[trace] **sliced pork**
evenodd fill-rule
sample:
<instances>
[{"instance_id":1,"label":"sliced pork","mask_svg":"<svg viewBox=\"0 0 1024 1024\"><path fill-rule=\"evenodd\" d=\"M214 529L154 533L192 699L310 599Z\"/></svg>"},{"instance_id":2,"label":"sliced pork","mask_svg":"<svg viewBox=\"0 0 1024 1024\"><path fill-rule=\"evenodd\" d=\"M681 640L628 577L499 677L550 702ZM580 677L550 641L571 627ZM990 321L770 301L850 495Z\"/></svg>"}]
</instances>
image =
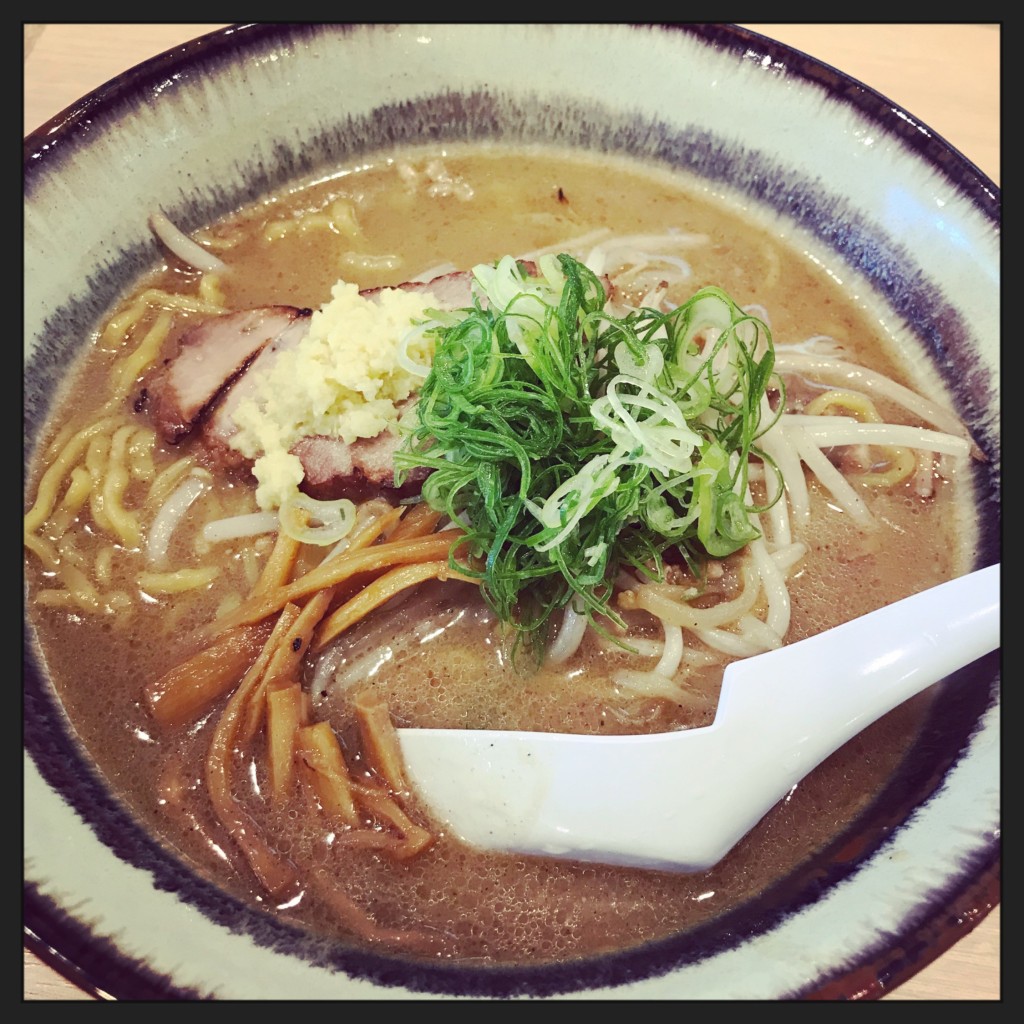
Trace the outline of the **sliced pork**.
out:
<instances>
[{"instance_id":1,"label":"sliced pork","mask_svg":"<svg viewBox=\"0 0 1024 1024\"><path fill-rule=\"evenodd\" d=\"M231 413L255 388L256 371L264 371L281 352L298 344L308 332L312 310L276 304L214 317L193 327L182 336L177 351L146 384L147 401L156 427L165 440L173 445L193 437L200 457L211 467L225 469L250 468L252 461L231 446L230 440L236 429ZM339 438L320 436L304 437L291 450L302 462L305 478L301 488L316 499L331 500L344 496L359 500L379 494L398 498L417 493L429 470L412 470L399 490L394 483L394 455L402 442L397 433L387 430L377 436L348 443ZM441 310L468 308L473 303L472 272L456 271L425 281L407 282L396 286L404 291L433 293ZM384 288L362 289L361 296L374 299ZM527 273L536 273L535 264L526 262Z\"/></svg>"},{"instance_id":2,"label":"sliced pork","mask_svg":"<svg viewBox=\"0 0 1024 1024\"><path fill-rule=\"evenodd\" d=\"M433 278L425 282L416 281L399 284L396 287L405 291L418 292L430 292L438 299L438 308L444 310L454 310L471 306L473 301L472 286L473 277L470 271L456 271ZM383 288L364 289L359 293L365 297L373 297L382 292Z\"/></svg>"},{"instance_id":3,"label":"sliced pork","mask_svg":"<svg viewBox=\"0 0 1024 1024\"><path fill-rule=\"evenodd\" d=\"M202 435L205 443L213 447L229 446L230 438L237 430L231 416L241 401L255 393L257 374L267 369L282 351L297 346L308 332L310 323L309 311L305 310L303 315L297 316L268 344L261 349L246 367L246 371L233 381L209 410L202 423Z\"/></svg>"},{"instance_id":4,"label":"sliced pork","mask_svg":"<svg viewBox=\"0 0 1024 1024\"><path fill-rule=\"evenodd\" d=\"M292 453L300 457L305 475L301 489L312 497L322 500L333 500L343 496L359 502L387 491L398 498L417 494L429 471L423 467L410 471L400 488L395 487L394 456L402 442L401 436L390 430L386 430L372 438L359 439L347 444L340 438L321 436L305 437L293 447Z\"/></svg>"},{"instance_id":5,"label":"sliced pork","mask_svg":"<svg viewBox=\"0 0 1024 1024\"><path fill-rule=\"evenodd\" d=\"M149 407L160 435L174 445L192 436L205 463L225 469L250 467L252 462L231 446L230 440L236 429L231 415L241 401L253 392L257 370L264 371L281 352L298 344L308 332L311 314L309 309L278 305L218 316L197 325L183 335L177 351L146 385ZM387 430L377 436L349 444L338 438L319 436L302 439L292 450L302 461L305 477L302 489L314 497L329 500L344 496L360 499L382 493L403 496L417 492L428 471L413 471L400 489L395 489L393 457L401 442L397 434ZM407 291L433 293L440 309L459 309L472 304L472 273L457 271L424 282L406 282L397 287ZM372 299L384 289L365 289L359 294Z\"/></svg>"},{"instance_id":6,"label":"sliced pork","mask_svg":"<svg viewBox=\"0 0 1024 1024\"><path fill-rule=\"evenodd\" d=\"M167 361L146 384L151 416L161 435L170 443L177 444L192 432L208 411L249 368L264 349L299 321L303 335L307 329L310 310L280 304L213 317L190 329L181 338L177 354Z\"/></svg>"}]
</instances>

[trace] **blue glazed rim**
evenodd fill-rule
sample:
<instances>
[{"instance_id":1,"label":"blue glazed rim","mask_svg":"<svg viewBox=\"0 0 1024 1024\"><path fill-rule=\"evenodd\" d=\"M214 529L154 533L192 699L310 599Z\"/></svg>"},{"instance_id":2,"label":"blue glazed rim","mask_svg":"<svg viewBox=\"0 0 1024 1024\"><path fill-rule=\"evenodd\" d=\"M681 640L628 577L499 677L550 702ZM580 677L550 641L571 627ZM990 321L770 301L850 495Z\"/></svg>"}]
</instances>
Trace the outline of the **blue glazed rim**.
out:
<instances>
[{"instance_id":1,"label":"blue glazed rim","mask_svg":"<svg viewBox=\"0 0 1024 1024\"><path fill-rule=\"evenodd\" d=\"M41 773L117 856L152 872L157 887L177 893L212 920L249 934L258 942L362 978L416 992L499 998L552 995L620 984L656 975L736 945L737 938L763 933L816 900L827 888L854 874L866 859L885 847L908 813L934 792L968 740L972 726L991 705L995 691L969 686L966 671L950 679L920 742L945 754L928 759L921 771L895 779L857 822L800 870L799 878L783 879L762 897L688 933L636 950L570 965L481 969L409 964L395 958L343 950L267 918L203 881L135 824L83 757L37 664L26 626L24 744ZM930 900L889 941L779 997L795 999L856 999L877 997L913 975L975 926L1000 899L1000 845L995 835L983 854L963 868L956 882ZM320 25L236 25L178 46L113 79L26 137L24 145L25 192L30 196L36 175L49 173L89 138L81 125L109 116L172 71L199 74L250 49L257 53L281 39L319 31ZM690 33L712 46L751 58L785 63L788 74L816 84L896 135L944 176L996 227L1000 217L1000 190L969 160L874 90L803 53L734 25L663 25L666 30ZM195 1000L203 996L127 957L26 882L23 906L24 944L66 977L97 997L124 1000ZM756 198L770 203L772 197L753 184L758 178L756 161L748 167L704 165L692 168L742 185ZM890 296L911 323L922 304L919 284L903 282ZM980 565L1000 559L1000 524L996 518L984 525L980 545ZM933 324L914 324L936 354L962 360L964 354L946 351L943 333ZM811 192L795 210L800 225L815 234L817 208ZM993 472L974 467L979 493L997 498L999 483ZM945 377L969 409L976 407L968 375ZM27 437L46 414L46 401L27 402ZM863 260L897 259L865 238ZM669 162L679 158L681 140L675 139L657 156ZM999 656L991 655L982 667L987 676L998 677ZM54 766L70 762L79 765L73 779ZM998 443L977 423L983 445ZM485 98L474 98L479 115L487 117Z\"/></svg>"}]
</instances>

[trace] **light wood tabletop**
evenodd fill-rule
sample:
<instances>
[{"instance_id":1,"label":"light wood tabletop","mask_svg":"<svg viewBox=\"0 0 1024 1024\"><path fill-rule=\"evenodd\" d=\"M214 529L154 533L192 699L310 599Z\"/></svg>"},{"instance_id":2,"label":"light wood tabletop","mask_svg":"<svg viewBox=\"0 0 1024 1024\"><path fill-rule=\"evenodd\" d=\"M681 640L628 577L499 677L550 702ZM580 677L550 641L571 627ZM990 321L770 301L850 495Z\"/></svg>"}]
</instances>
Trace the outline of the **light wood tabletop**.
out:
<instances>
[{"instance_id":1,"label":"light wood tabletop","mask_svg":"<svg viewBox=\"0 0 1024 1024\"><path fill-rule=\"evenodd\" d=\"M864 82L909 112L956 147L996 183L1000 182L1000 82L1001 26L996 23L974 24L817 24L748 24L744 26L791 45ZM52 24L24 24L24 131L32 131L91 90L143 60L190 39L223 26L216 24ZM951 949L884 998L908 1000L1000 1000L1000 912L998 906ZM26 949L24 953L24 1000L80 1000L93 998Z\"/></svg>"}]
</instances>

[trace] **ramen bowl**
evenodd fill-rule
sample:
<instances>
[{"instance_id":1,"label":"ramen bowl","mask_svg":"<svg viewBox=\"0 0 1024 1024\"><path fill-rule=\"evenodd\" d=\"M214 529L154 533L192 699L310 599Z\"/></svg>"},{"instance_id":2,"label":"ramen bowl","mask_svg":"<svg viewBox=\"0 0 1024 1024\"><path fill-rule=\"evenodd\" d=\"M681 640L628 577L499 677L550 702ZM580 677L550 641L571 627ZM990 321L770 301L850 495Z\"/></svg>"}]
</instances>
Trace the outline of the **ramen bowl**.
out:
<instances>
[{"instance_id":1,"label":"ramen bowl","mask_svg":"<svg viewBox=\"0 0 1024 1024\"><path fill-rule=\"evenodd\" d=\"M547 143L683 171L808 251L828 253L829 271L876 309L967 424L982 454L966 471L979 514L968 560L979 567L1000 559L999 278L999 189L945 140L870 88L782 44L731 25L274 25L241 25L212 33L144 63L87 96L25 139L25 456L27 469L69 366L119 300L163 257L148 221L157 208L188 234L263 196L390 147L424 144ZM891 776L835 836L762 890L687 931L630 948L556 962L495 965L404 957L326 939L216 884L143 826L91 754L55 687L33 623L26 617L24 690L25 942L89 991L120 999L359 999L376 998L839 999L879 997L949 948L999 902L999 659L993 655L942 683L916 741Z\"/></svg>"}]
</instances>

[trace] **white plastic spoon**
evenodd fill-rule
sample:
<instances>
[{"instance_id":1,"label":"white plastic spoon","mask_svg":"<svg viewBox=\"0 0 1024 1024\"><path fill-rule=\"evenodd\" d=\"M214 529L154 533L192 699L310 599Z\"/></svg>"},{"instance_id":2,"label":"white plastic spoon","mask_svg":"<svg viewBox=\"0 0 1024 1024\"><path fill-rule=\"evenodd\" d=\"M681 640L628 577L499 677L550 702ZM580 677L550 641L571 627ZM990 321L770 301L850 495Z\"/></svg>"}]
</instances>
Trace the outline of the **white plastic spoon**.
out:
<instances>
[{"instance_id":1,"label":"white plastic spoon","mask_svg":"<svg viewBox=\"0 0 1024 1024\"><path fill-rule=\"evenodd\" d=\"M898 704L999 646L999 564L942 584L798 643L728 665L714 722L708 727L650 735L604 736L505 731L400 728L398 732L410 782L429 810L468 843L486 849L685 872L705 870L719 861L792 787L841 745Z\"/></svg>"}]
</instances>

